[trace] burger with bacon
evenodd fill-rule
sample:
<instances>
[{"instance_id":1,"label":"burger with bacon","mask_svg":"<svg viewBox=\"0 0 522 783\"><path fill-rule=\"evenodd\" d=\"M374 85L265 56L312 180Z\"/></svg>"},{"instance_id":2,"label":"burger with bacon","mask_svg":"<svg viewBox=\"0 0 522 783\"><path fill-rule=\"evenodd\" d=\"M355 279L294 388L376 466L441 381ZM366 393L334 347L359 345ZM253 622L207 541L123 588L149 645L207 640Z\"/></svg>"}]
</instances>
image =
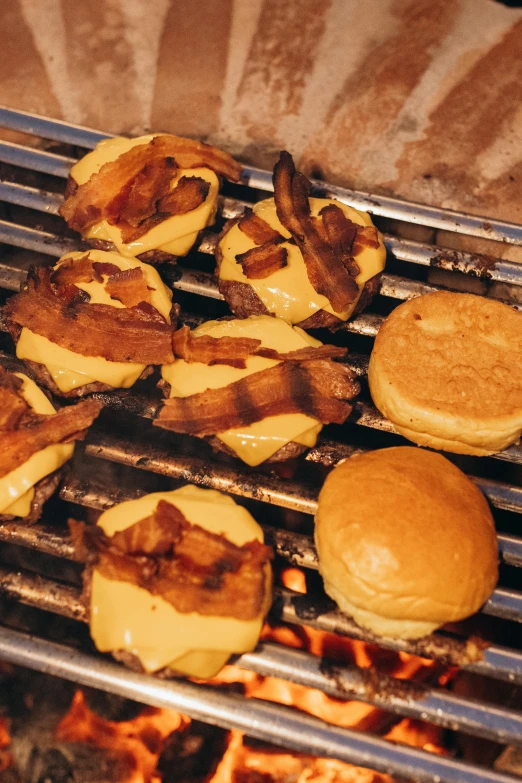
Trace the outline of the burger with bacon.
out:
<instances>
[{"instance_id":1,"label":"burger with bacon","mask_svg":"<svg viewBox=\"0 0 522 783\"><path fill-rule=\"evenodd\" d=\"M385 265L386 253L381 235L373 225L369 215L332 199L309 197L311 184L303 174L296 171L291 155L283 150L274 170L274 197L258 203L241 218L227 222L216 250L220 290L236 316L243 317L251 315L272 314L305 328L335 327L366 306L377 291L380 277Z\"/></svg>"},{"instance_id":2,"label":"burger with bacon","mask_svg":"<svg viewBox=\"0 0 522 783\"><path fill-rule=\"evenodd\" d=\"M102 404L94 400L83 401L56 412L50 401L31 379L22 373L11 373L0 367L0 435L2 447L0 454L0 521L4 522L19 518L29 525L40 518L43 504L53 493L59 482L63 466L73 455L75 440L82 439L86 431L99 414Z\"/></svg>"},{"instance_id":3,"label":"burger with bacon","mask_svg":"<svg viewBox=\"0 0 522 783\"><path fill-rule=\"evenodd\" d=\"M137 257L149 263L175 261L177 257L186 255L197 239L200 230L214 222L221 177L237 183L242 167L226 153L210 145L168 134L154 134L131 139L119 137L105 140L70 169L65 201L59 211L71 228L79 231L92 246L105 250L116 250L126 257Z\"/></svg>"},{"instance_id":4,"label":"burger with bacon","mask_svg":"<svg viewBox=\"0 0 522 783\"><path fill-rule=\"evenodd\" d=\"M182 674L206 679L216 675L232 654L250 651L256 646L271 599L271 549L263 544L263 532L248 511L221 493L189 485L174 491L150 494L115 506L101 515L96 526L70 521L69 525L78 558L88 563L84 573L84 601L88 610L91 635L99 651L109 652L132 668L165 676Z\"/></svg>"},{"instance_id":5,"label":"burger with bacon","mask_svg":"<svg viewBox=\"0 0 522 783\"><path fill-rule=\"evenodd\" d=\"M191 331L186 326L176 332L173 339L174 362L162 366L163 387L168 396L154 424L172 431L206 438L214 447L239 457L249 465L287 460L300 455L307 447L313 447L324 424L344 422L351 411L350 401L359 391L350 368L333 359L344 357L347 349L322 344L298 327L293 327L282 319L262 315L241 319L228 319L207 322Z\"/></svg>"},{"instance_id":6,"label":"burger with bacon","mask_svg":"<svg viewBox=\"0 0 522 783\"><path fill-rule=\"evenodd\" d=\"M172 334L176 326L177 306L172 304L172 291L164 285L155 268L136 259L97 250L70 253L62 257L54 267L36 267L31 269L21 292L10 299L5 308L7 325L16 345L17 357L24 360L42 384L55 393L65 397L75 397L98 391L129 387L151 372L151 366L173 361Z\"/></svg>"}]
</instances>

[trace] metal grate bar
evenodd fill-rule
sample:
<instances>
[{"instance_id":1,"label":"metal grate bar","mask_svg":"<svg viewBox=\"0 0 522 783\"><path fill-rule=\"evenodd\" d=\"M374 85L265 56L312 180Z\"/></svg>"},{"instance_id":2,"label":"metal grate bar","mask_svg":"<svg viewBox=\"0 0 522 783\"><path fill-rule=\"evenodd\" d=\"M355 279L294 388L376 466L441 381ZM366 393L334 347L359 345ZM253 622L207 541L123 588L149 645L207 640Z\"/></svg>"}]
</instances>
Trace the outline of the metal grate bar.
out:
<instances>
[{"instance_id":1,"label":"metal grate bar","mask_svg":"<svg viewBox=\"0 0 522 783\"><path fill-rule=\"evenodd\" d=\"M233 728L245 731L249 736L311 755L338 759L359 766L370 766L376 770L419 783L515 783L515 777L387 741L369 734L338 727L284 706L223 692L208 686L179 681L162 681L126 670L106 659L90 656L55 643L36 639L16 631L0 629L0 655L6 661L62 677L85 686L95 687L147 704L176 710L202 721L228 729Z\"/></svg>"},{"instance_id":2,"label":"metal grate bar","mask_svg":"<svg viewBox=\"0 0 522 783\"><path fill-rule=\"evenodd\" d=\"M328 185L314 180L315 195L335 198L356 208L378 215L417 224L514 244L522 244L522 226L485 217L473 216L457 211L437 208L392 197ZM5 108L0 108L0 126L87 148L93 148L99 141L112 135L75 125ZM253 167L245 167L243 171L242 182L249 187L265 191L272 191L272 173ZM71 165L71 160L62 156L64 161ZM41 170L31 164L30 168ZM19 162L13 165L25 165Z\"/></svg>"},{"instance_id":3,"label":"metal grate bar","mask_svg":"<svg viewBox=\"0 0 522 783\"><path fill-rule=\"evenodd\" d=\"M94 430L88 440L85 453L111 461L178 479L184 480L230 493L270 503L304 513L315 514L317 491L313 487L240 468L232 468L191 456L175 454L171 450L160 446L153 439L128 438ZM506 510L522 513L522 488L490 480L469 476L489 499L492 504ZM314 461L319 462L317 447ZM103 393L94 396L103 399Z\"/></svg>"},{"instance_id":4,"label":"metal grate bar","mask_svg":"<svg viewBox=\"0 0 522 783\"><path fill-rule=\"evenodd\" d=\"M15 143L4 141L0 141L0 162L51 175L66 179L69 175L70 168L76 161L76 159L46 151L21 145Z\"/></svg>"},{"instance_id":5,"label":"metal grate bar","mask_svg":"<svg viewBox=\"0 0 522 783\"><path fill-rule=\"evenodd\" d=\"M234 662L241 668L266 676L276 677L308 687L318 689L335 698L361 701L405 717L409 717L489 739L497 740L522 747L522 713L514 710L455 696L443 690L377 673L367 669L335 663L302 651L272 643L261 643L255 651L234 658ZM83 622L87 622L87 614L80 598L80 588L71 588L51 580L26 573L13 574L0 567L1 593L6 597Z\"/></svg>"},{"instance_id":6,"label":"metal grate bar","mask_svg":"<svg viewBox=\"0 0 522 783\"><path fill-rule=\"evenodd\" d=\"M396 258L410 263L455 271L493 281L522 286L522 265L516 262L506 261L476 254L444 248L384 234L384 241L388 252ZM63 203L63 195L15 183L0 181L0 199L9 203L30 208L39 211L57 214L59 206ZM243 200L220 197L220 213L226 220L241 215L244 208L253 204ZM203 252L213 252L215 245L215 237L207 236L202 247Z\"/></svg>"},{"instance_id":7,"label":"metal grate bar","mask_svg":"<svg viewBox=\"0 0 522 783\"><path fill-rule=\"evenodd\" d=\"M359 627L350 618L331 608L332 604L325 599L325 605L313 607L308 597L285 589L276 589L274 605L271 613L274 618L298 625L303 623L319 630L332 631L335 624L334 632L394 650L434 659L445 665L456 665L485 676L522 684L522 653L495 645L490 645L477 656L474 641L468 642L442 632L437 632L428 637L413 642L382 637L378 639L370 632ZM53 556L74 559L74 553L70 538L65 532L52 531L40 526L25 527L11 523L2 523L0 527L0 540L8 543L27 547ZM305 536L263 526L267 539L284 558L300 566L314 568L315 550L310 540ZM112 495L112 500L93 492L81 481L73 479L67 482L61 493L63 499L94 508L106 508L126 498ZM64 615L64 607L73 607L72 618L76 617L74 610L74 595L64 587L66 594L61 593L59 589L45 592L45 606L42 590L27 595L38 595L39 607L55 612L58 605ZM18 577L6 570L11 592L21 587ZM29 589L25 583L26 594ZM468 652L469 643L472 654Z\"/></svg>"},{"instance_id":8,"label":"metal grate bar","mask_svg":"<svg viewBox=\"0 0 522 783\"><path fill-rule=\"evenodd\" d=\"M21 111L13 110L6 107L0 107L0 127L8 128L40 137L89 149L95 147L98 142L111 136L112 134L96 131L82 126Z\"/></svg>"}]
</instances>

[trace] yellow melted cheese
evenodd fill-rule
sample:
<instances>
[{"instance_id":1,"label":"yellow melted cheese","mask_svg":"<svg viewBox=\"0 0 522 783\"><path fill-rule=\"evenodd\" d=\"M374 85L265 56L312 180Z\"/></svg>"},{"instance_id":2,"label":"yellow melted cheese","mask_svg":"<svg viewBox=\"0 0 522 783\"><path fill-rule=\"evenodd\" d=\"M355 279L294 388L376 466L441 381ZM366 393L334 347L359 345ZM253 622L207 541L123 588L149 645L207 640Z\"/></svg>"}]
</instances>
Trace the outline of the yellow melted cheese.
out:
<instances>
[{"instance_id":1,"label":"yellow melted cheese","mask_svg":"<svg viewBox=\"0 0 522 783\"><path fill-rule=\"evenodd\" d=\"M262 614L256 620L246 621L230 617L202 616L195 612L185 614L177 612L171 604L135 585L106 578L94 569L91 592L90 623L91 635L98 649L103 652L124 650L138 656L146 671L151 672L167 666L188 675L204 678L214 676L226 662L231 654L252 650L257 643L265 614L269 606L271 573L267 567L267 594ZM171 492L152 493L135 501L123 502L100 515L98 523L109 537L152 514L161 499L173 503L191 523L196 524L213 533L225 535L231 542L239 546L254 540L263 541L263 532L247 510L237 505L231 498L213 490L205 490L189 485Z\"/></svg>"},{"instance_id":2,"label":"yellow melted cheese","mask_svg":"<svg viewBox=\"0 0 522 783\"><path fill-rule=\"evenodd\" d=\"M296 245L285 242L281 245L287 249L287 267L280 269L265 279L249 279L245 275L240 264L236 262L236 255L250 250L256 245L236 224L224 235L219 244L222 254L219 276L221 280L241 282L250 285L270 313L274 314L294 324L299 323L322 309L335 315L342 320L347 320L355 309L358 299L346 310L340 313L334 311L328 299L324 296L317 293L310 282L301 252ZM354 257L361 270L356 280L361 293L365 283L385 268L386 252L380 235L380 245L378 249L365 248ZM334 200L314 198L310 198L311 214L316 217L326 204L334 204L340 207L349 219L361 226L373 226L369 213L362 212ZM274 199L270 198L262 201L254 206L254 212L282 235L289 238L290 234L281 224L277 217Z\"/></svg>"},{"instance_id":3,"label":"yellow melted cheese","mask_svg":"<svg viewBox=\"0 0 522 783\"><path fill-rule=\"evenodd\" d=\"M37 362L45 366L60 391L65 392L95 382L103 383L116 388L128 388L134 384L145 368L144 364L125 362L111 362L102 357L90 356L75 353L54 343L44 336L39 335L24 327L17 345L16 354L18 358ZM116 253L96 250L90 250L88 254L93 262L110 263L123 270L139 267L142 271L150 292L150 302L169 324L172 304L172 291L165 286L155 268L134 258L125 258ZM120 308L125 307L120 301L111 298L105 289L108 276L103 274L102 282L76 283L77 287L87 292L90 296L90 304L98 303ZM66 253L54 267L55 269L67 260L83 258L86 252Z\"/></svg>"},{"instance_id":4,"label":"yellow melted cheese","mask_svg":"<svg viewBox=\"0 0 522 783\"><path fill-rule=\"evenodd\" d=\"M84 235L88 239L98 239L112 242L120 253L125 256L133 257L151 250L159 250L177 256L183 256L187 254L196 240L200 230L213 223L215 218L219 188L219 178L210 168L203 167L190 169L179 169L171 183L171 188L175 187L179 179L184 176L202 178L211 185L206 199L199 207L184 215L178 215L168 218L134 241L126 244L122 241L121 232L116 226L112 226L104 219L91 227ZM79 185L83 184L106 163L116 160L120 155L136 146L148 144L155 136L165 134L151 134L146 136L130 139L119 137L102 141L94 150L79 161L71 170L71 175Z\"/></svg>"},{"instance_id":5,"label":"yellow melted cheese","mask_svg":"<svg viewBox=\"0 0 522 783\"><path fill-rule=\"evenodd\" d=\"M237 454L243 461L252 466L259 465L288 443L293 441L310 447L314 446L322 425L315 419L300 413L267 417L249 426L228 430L216 436ZM267 316L252 316L246 319L225 321L210 321L193 330L194 336L209 335L215 337L247 337L261 340L261 347L285 352L322 344L297 327L292 327L283 320ZM221 388L249 375L276 365L278 361L255 356L247 358L245 370L225 365L208 365L197 362L189 363L178 359L172 364L162 366L162 376L171 386L170 397L185 397L211 389Z\"/></svg>"},{"instance_id":6,"label":"yellow melted cheese","mask_svg":"<svg viewBox=\"0 0 522 783\"><path fill-rule=\"evenodd\" d=\"M0 479L0 513L11 514L22 517L28 516L31 510L31 506L34 496L34 487L40 480L49 475L62 466L72 456L74 449L74 444L55 444L35 453L23 464ZM30 407L38 414L52 414L56 411L49 400L33 381L23 374L15 373L24 382L20 392Z\"/></svg>"}]
</instances>

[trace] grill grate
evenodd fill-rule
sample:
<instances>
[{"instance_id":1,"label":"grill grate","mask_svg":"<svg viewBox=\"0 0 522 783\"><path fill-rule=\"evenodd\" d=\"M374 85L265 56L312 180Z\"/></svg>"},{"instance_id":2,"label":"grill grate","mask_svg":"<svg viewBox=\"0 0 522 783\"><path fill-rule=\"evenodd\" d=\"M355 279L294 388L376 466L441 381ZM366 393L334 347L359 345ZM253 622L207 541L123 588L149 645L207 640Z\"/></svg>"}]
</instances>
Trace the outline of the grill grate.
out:
<instances>
[{"instance_id":1,"label":"grill grate","mask_svg":"<svg viewBox=\"0 0 522 783\"><path fill-rule=\"evenodd\" d=\"M213 687L178 681L166 682L134 673L109 660L0 626L0 658L158 706L169 707L216 725L247 731L248 735L299 751L370 767L410 781L513 781L517 778L480 767L393 743L371 735L334 726L286 707L216 691ZM340 699L364 701L398 715L412 717L502 743L522 746L522 712L454 695L442 689L375 674L355 666L332 664L308 653L265 642L254 652L236 658L240 667L316 688ZM147 422L157 410L158 396L118 391L99 395L109 409L142 420L138 435L132 437L95 426L84 447L89 458L121 464L309 515L315 511L319 483L302 479L287 481L225 461L201 457L190 439L172 439L167 446ZM335 609L332 603L317 591L305 596L282 587L275 590L272 618L378 644L383 648L415 654L492 678L522 685L522 650L490 644L477 659L475 639L443 631L416 642L373 637ZM50 178L66 178L75 157L0 141L0 159L7 173L0 185L0 201L32 211L32 226L5 219L0 221L0 242L55 258L80 245L75 239L37 227L39 213L55 215L62 200L59 182ZM522 245L522 226L314 183L317 195L330 195L374 215ZM522 284L522 265L442 248L386 235L388 255L414 274L420 267L432 266L479 277L486 283ZM0 568L0 595L82 622L86 621L78 587L30 572L4 566ZM306 466L330 466L348 455L364 450L372 429L385 443L396 437L393 428L368 401L357 401L348 428L334 431L342 440L322 438L302 462ZM518 444L479 464L490 469L495 477L471 476L499 513L522 514L522 488L517 477L522 460L522 448ZM0 108L0 126L73 146L91 148L107 134ZM30 528L13 523L0 525L0 541L66 560L74 559L71 541L59 527L39 525ZM104 509L128 496L126 488L101 489L76 469L61 489L61 499L86 507ZM311 537L264 525L266 536L280 558L306 569L317 569L316 554ZM169 283L197 304L200 297L221 300L213 275L183 266L167 271ZM271 174L251 168L245 170L242 198L221 197L220 214L225 218L237 215L263 191L271 190ZM385 272L380 297L388 305L439 289L423 280ZM501 584L483 608L483 614L522 624L522 592ZM34 257L29 253L12 253L0 261L0 287L16 291ZM522 567L522 539L509 533L499 533L499 555L507 568ZM370 310L344 326L346 333L370 339L377 333L384 316ZM216 236L208 233L190 257L194 262L213 252ZM367 355L350 352L347 362L362 379L366 373ZM26 185L19 169L30 169L43 175L43 188ZM185 311L181 318L191 326L203 320L197 313ZM498 479L501 466L518 483L512 484ZM16 360L2 353L0 362L15 367Z\"/></svg>"}]
</instances>

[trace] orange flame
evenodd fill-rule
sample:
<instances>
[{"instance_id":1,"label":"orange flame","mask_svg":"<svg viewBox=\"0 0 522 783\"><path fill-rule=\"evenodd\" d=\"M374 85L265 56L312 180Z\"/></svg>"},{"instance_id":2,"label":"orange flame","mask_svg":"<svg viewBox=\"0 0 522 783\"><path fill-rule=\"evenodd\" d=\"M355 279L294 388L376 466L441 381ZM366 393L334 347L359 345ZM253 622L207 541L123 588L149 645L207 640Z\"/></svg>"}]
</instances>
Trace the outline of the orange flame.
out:
<instances>
[{"instance_id":1,"label":"orange flame","mask_svg":"<svg viewBox=\"0 0 522 783\"><path fill-rule=\"evenodd\" d=\"M381 733L388 739L439 753L445 753L441 745L442 729L418 721L403 718L392 726L393 720L385 711L359 701L343 701L328 696L321 691L272 677L265 677L232 665L228 665L207 684L241 683L246 696L267 700L294 707L336 725ZM77 691L70 710L58 727L58 736L61 740L87 742L122 753L131 759L129 777L121 783L159 783L161 777L156 769L165 738L172 732L182 730L190 724L190 719L169 710L147 709L133 720L119 723L105 720L92 713L85 703L82 693ZM389 776L329 759L323 759L250 743L241 731L230 731L229 746L208 783L221 783L291 779L297 783L392 783ZM342 637L303 626L272 626L266 623L261 638L308 651L313 654L345 664L375 669L398 678L420 681L430 678L444 684L455 674L453 670L443 669L435 662L407 654L384 650L375 645ZM303 570L296 568L286 568L281 575L283 585L297 592L306 593L306 582Z\"/></svg>"},{"instance_id":2,"label":"orange flame","mask_svg":"<svg viewBox=\"0 0 522 783\"><path fill-rule=\"evenodd\" d=\"M156 770L159 758L162 752L165 739L173 732L183 729L189 724L189 720L180 714L166 709L147 708L133 720L119 722L106 720L96 715L86 704L84 694L79 689L74 695L71 707L58 726L56 734L59 740L67 742L84 742L102 748L106 748L122 756L128 763L129 770L128 775L121 783L160 783L161 777Z\"/></svg>"},{"instance_id":3,"label":"orange flame","mask_svg":"<svg viewBox=\"0 0 522 783\"><path fill-rule=\"evenodd\" d=\"M4 719L0 718L0 773L6 770L13 764L13 757L11 752L7 750L11 743L11 738L8 729L7 723Z\"/></svg>"}]
</instances>

